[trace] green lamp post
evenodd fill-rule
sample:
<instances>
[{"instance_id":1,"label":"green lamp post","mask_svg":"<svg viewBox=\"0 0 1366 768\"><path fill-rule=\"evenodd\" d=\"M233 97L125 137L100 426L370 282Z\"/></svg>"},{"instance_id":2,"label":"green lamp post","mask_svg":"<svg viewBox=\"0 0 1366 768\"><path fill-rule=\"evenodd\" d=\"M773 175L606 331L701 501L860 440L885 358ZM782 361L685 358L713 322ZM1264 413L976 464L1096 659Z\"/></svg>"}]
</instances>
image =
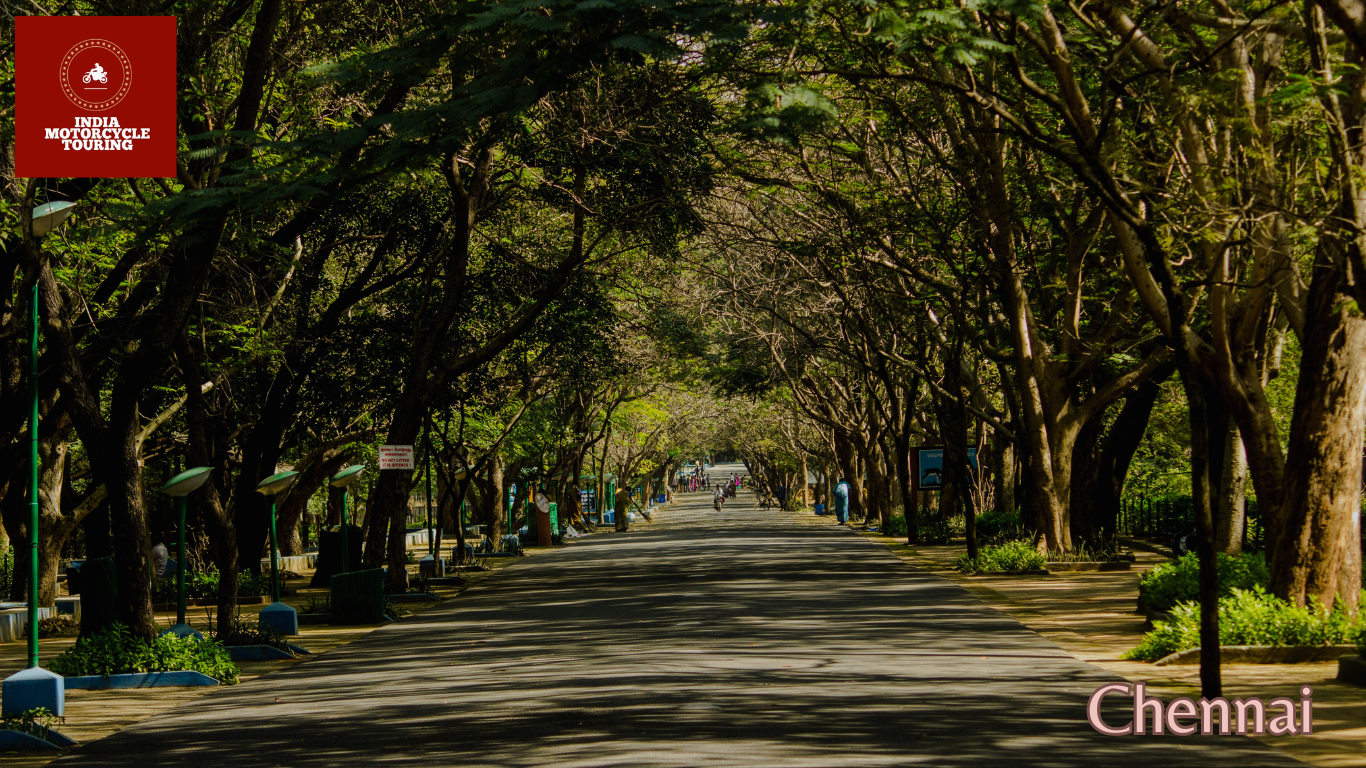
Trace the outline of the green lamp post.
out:
<instances>
[{"instance_id":1,"label":"green lamp post","mask_svg":"<svg viewBox=\"0 0 1366 768\"><path fill-rule=\"evenodd\" d=\"M29 363L30 367L29 430L29 589L27 611L27 668L5 679L0 690L0 714L8 718L35 708L44 708L58 716L64 715L64 682L62 677L39 667L39 543L40 507L38 495L40 463L38 453L39 389L39 286L36 279L31 291ZM73 212L75 202L57 201L38 206L31 211L31 230L34 238L41 238L60 226Z\"/></svg>"},{"instance_id":2,"label":"green lamp post","mask_svg":"<svg viewBox=\"0 0 1366 768\"><path fill-rule=\"evenodd\" d=\"M38 538L38 394L38 281L34 280L29 305L29 608L27 614L29 637L29 667L5 679L0 694L0 712L7 718L40 707L60 717L66 713L66 687L61 676L38 666ZM38 239L54 230L67 220L76 204L64 200L45 203L33 209L33 236Z\"/></svg>"},{"instance_id":3,"label":"green lamp post","mask_svg":"<svg viewBox=\"0 0 1366 768\"><path fill-rule=\"evenodd\" d=\"M299 473L294 471L283 471L275 474L261 481L255 490L270 497L270 552L272 603L261 611L259 622L262 626L271 628L283 635L298 635L297 610L280 602L276 521L277 515L277 496L291 487L298 478Z\"/></svg>"},{"instance_id":4,"label":"green lamp post","mask_svg":"<svg viewBox=\"0 0 1366 768\"><path fill-rule=\"evenodd\" d=\"M30 344L30 386L31 390L29 428L30 455L29 520L29 597L27 609L28 647L28 668L39 668L38 592L40 576L39 569L39 542L40 506L38 496L40 466L38 450L39 394L39 286L36 279L32 289L30 308L31 333ZM68 201L56 201L37 206L32 212L32 231L35 238L43 237L64 223L73 211L76 204Z\"/></svg>"},{"instance_id":5,"label":"green lamp post","mask_svg":"<svg viewBox=\"0 0 1366 768\"><path fill-rule=\"evenodd\" d=\"M339 573L349 573L349 535L346 509L347 489L360 478L360 473L365 469L364 465L351 465L333 475L330 479L330 485L340 489L340 508L341 550L341 568Z\"/></svg>"},{"instance_id":6,"label":"green lamp post","mask_svg":"<svg viewBox=\"0 0 1366 768\"><path fill-rule=\"evenodd\" d=\"M202 639L202 635L187 625L186 620L185 580L186 566L186 496L203 485L210 477L212 467L199 467L189 469L172 477L160 490L175 499L178 523L177 588L177 623L164 633L179 636L193 636Z\"/></svg>"}]
</instances>

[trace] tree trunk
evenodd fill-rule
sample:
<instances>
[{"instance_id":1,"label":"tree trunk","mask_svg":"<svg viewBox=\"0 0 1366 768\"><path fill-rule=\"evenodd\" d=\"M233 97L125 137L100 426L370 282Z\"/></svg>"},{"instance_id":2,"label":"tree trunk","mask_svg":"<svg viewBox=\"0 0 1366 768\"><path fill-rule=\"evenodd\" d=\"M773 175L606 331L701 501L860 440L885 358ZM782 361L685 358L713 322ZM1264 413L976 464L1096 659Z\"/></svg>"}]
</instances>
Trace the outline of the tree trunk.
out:
<instances>
[{"instance_id":1,"label":"tree trunk","mask_svg":"<svg viewBox=\"0 0 1366 768\"><path fill-rule=\"evenodd\" d=\"M994 509L998 512L1010 514L1016 512L1015 491L1015 451L1014 442L993 428L992 433L993 494Z\"/></svg>"},{"instance_id":2,"label":"tree trunk","mask_svg":"<svg viewBox=\"0 0 1366 768\"><path fill-rule=\"evenodd\" d=\"M1247 462L1245 449L1238 427L1230 418L1227 432L1224 436L1225 443L1222 462L1221 481L1222 492L1219 497L1218 512L1216 518L1216 551L1235 556L1242 552L1246 504Z\"/></svg>"},{"instance_id":3,"label":"tree trunk","mask_svg":"<svg viewBox=\"0 0 1366 768\"><path fill-rule=\"evenodd\" d=\"M1352 616L1357 613L1361 587L1360 532L1363 432L1366 427L1366 319L1337 289L1342 278L1320 254L1311 291L1284 476L1284 497L1276 516L1280 528L1271 551L1271 589L1276 595L1300 606L1314 598L1326 609L1339 600Z\"/></svg>"}]
</instances>

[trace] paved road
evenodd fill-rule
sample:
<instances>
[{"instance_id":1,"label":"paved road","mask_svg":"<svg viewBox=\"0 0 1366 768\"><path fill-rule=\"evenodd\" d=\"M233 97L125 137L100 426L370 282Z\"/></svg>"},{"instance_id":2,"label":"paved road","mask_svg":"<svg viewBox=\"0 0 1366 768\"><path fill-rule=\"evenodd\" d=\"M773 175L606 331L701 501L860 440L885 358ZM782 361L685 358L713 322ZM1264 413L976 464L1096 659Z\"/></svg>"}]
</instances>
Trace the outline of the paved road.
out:
<instances>
[{"instance_id":1,"label":"paved road","mask_svg":"<svg viewBox=\"0 0 1366 768\"><path fill-rule=\"evenodd\" d=\"M1172 739L1100 737L1083 721L1086 695L1114 677L1071 656L946 580L909 568L873 542L831 525L750 508L748 496L716 515L704 494L693 494L645 531L597 536L521 563L450 603L310 661L194 701L78 750L59 766L339 766L384 764L462 766L949 766L1299 766L1247 738Z\"/></svg>"}]
</instances>

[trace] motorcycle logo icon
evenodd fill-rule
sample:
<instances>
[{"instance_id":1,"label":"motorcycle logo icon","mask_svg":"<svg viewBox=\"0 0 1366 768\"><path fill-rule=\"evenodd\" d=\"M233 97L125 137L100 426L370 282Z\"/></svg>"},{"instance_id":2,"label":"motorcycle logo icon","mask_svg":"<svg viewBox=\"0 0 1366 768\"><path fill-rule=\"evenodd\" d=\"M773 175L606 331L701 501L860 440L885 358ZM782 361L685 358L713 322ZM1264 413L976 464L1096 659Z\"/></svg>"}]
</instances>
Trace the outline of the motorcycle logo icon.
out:
<instances>
[{"instance_id":1,"label":"motorcycle logo icon","mask_svg":"<svg viewBox=\"0 0 1366 768\"><path fill-rule=\"evenodd\" d=\"M86 111L104 111L117 105L129 92L133 78L130 58L118 45L108 40L95 38L82 41L71 47L62 59L60 77L63 92L72 103Z\"/></svg>"},{"instance_id":2,"label":"motorcycle logo icon","mask_svg":"<svg viewBox=\"0 0 1366 768\"><path fill-rule=\"evenodd\" d=\"M87 84L94 80L103 84L108 82L108 76L106 71L96 62L95 66L82 77L82 82Z\"/></svg>"}]
</instances>

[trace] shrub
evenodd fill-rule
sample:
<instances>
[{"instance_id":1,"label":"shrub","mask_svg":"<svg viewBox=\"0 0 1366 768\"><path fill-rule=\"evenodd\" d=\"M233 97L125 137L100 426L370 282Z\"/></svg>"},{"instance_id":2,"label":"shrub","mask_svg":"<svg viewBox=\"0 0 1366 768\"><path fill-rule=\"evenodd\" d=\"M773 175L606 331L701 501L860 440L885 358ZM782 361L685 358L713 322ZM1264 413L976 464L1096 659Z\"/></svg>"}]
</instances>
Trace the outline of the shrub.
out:
<instances>
[{"instance_id":1,"label":"shrub","mask_svg":"<svg viewBox=\"0 0 1366 768\"><path fill-rule=\"evenodd\" d=\"M1080 544L1068 552L1048 552L1045 558L1051 562L1111 562L1118 561L1120 556L1118 544L1113 541L1109 541L1096 544Z\"/></svg>"},{"instance_id":2,"label":"shrub","mask_svg":"<svg viewBox=\"0 0 1366 768\"><path fill-rule=\"evenodd\" d=\"M77 637L80 633L80 624L69 616L59 615L40 620L38 624L40 638Z\"/></svg>"},{"instance_id":3,"label":"shrub","mask_svg":"<svg viewBox=\"0 0 1366 768\"><path fill-rule=\"evenodd\" d=\"M935 518L920 518L917 522L919 541L923 544L945 544L949 542L952 534L950 527L944 520Z\"/></svg>"},{"instance_id":4,"label":"shrub","mask_svg":"<svg viewBox=\"0 0 1366 768\"><path fill-rule=\"evenodd\" d=\"M975 522L978 539L982 541L1009 541L1017 539L1027 538L1026 531L1017 512L1003 512L991 510L977 516Z\"/></svg>"},{"instance_id":5,"label":"shrub","mask_svg":"<svg viewBox=\"0 0 1366 768\"><path fill-rule=\"evenodd\" d=\"M1361 635L1361 625L1339 610L1326 613L1313 604L1305 607L1295 606L1267 593L1261 586L1250 589L1234 589L1219 601L1219 633L1221 645L1314 646L1346 643ZM1153 630L1145 635L1139 645L1124 654L1122 658L1143 661L1154 661L1176 652L1199 646L1199 603L1189 601L1178 604L1172 611L1172 620L1155 622Z\"/></svg>"},{"instance_id":6,"label":"shrub","mask_svg":"<svg viewBox=\"0 0 1366 768\"><path fill-rule=\"evenodd\" d=\"M64 722L64 718L55 715L45 708L40 707L24 711L17 715L6 717L0 723L0 728L22 732L45 740L51 738L50 731Z\"/></svg>"},{"instance_id":7,"label":"shrub","mask_svg":"<svg viewBox=\"0 0 1366 768\"><path fill-rule=\"evenodd\" d=\"M219 585L219 573L213 569L202 572L188 572L185 578L187 599L211 599L217 597ZM269 594L270 583L268 575L247 572L238 574L237 593L239 597L259 596ZM177 578L172 576L156 582L153 589L153 602L169 603L177 600Z\"/></svg>"},{"instance_id":8,"label":"shrub","mask_svg":"<svg viewBox=\"0 0 1366 768\"><path fill-rule=\"evenodd\" d=\"M272 629L247 620L239 613L232 623L230 632L222 633L215 630L210 632L210 638L226 647L257 645L268 645L292 653L288 643L284 636Z\"/></svg>"},{"instance_id":9,"label":"shrub","mask_svg":"<svg viewBox=\"0 0 1366 768\"><path fill-rule=\"evenodd\" d=\"M979 551L977 559L969 558L966 553L960 556L954 563L955 568L967 574L973 574L991 571L1027 571L1043 569L1045 560L1044 555L1035 548L1031 541L1021 539L1002 544L982 547Z\"/></svg>"},{"instance_id":10,"label":"shrub","mask_svg":"<svg viewBox=\"0 0 1366 768\"><path fill-rule=\"evenodd\" d=\"M0 594L8 594L11 589L14 575L15 562L14 549L11 547L0 550Z\"/></svg>"},{"instance_id":11,"label":"shrub","mask_svg":"<svg viewBox=\"0 0 1366 768\"><path fill-rule=\"evenodd\" d=\"M888 524L885 528L884 534L888 536L899 537L905 537L908 533L908 529L906 519L903 515L893 515L890 519Z\"/></svg>"},{"instance_id":12,"label":"shrub","mask_svg":"<svg viewBox=\"0 0 1366 768\"><path fill-rule=\"evenodd\" d=\"M49 662L49 670L65 676L104 675L186 670L199 672L228 685L238 682L238 670L222 644L211 639L198 640L193 637L159 636L149 643L134 637L125 625L115 624L108 628L81 640L75 645Z\"/></svg>"},{"instance_id":13,"label":"shrub","mask_svg":"<svg viewBox=\"0 0 1366 768\"><path fill-rule=\"evenodd\" d=\"M1139 588L1140 600L1152 610L1165 612L1184 601L1199 601L1198 557L1194 552L1162 564L1140 577ZM1247 553L1236 556L1219 553L1217 559L1220 598L1230 595L1233 589L1248 590L1258 587L1266 587L1269 583L1269 571L1264 557L1259 553Z\"/></svg>"}]
</instances>

